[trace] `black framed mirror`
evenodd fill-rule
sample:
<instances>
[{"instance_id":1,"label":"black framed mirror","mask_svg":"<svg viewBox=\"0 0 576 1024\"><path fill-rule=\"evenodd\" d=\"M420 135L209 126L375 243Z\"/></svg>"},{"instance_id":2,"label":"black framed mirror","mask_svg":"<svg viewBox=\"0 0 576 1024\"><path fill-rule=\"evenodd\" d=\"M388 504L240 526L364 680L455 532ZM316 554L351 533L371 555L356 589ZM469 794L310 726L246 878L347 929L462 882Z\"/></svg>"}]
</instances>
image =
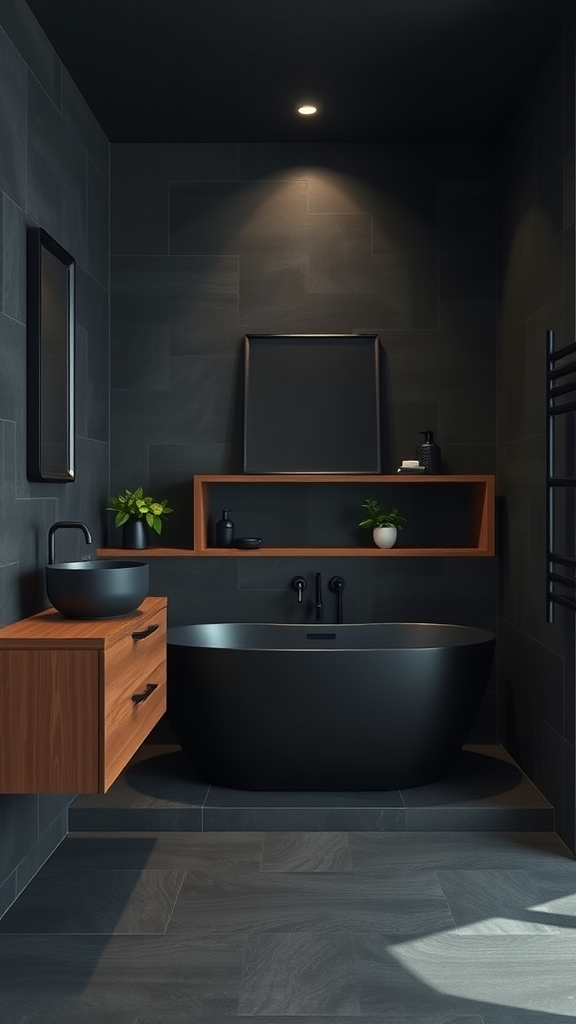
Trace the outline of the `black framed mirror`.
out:
<instances>
[{"instance_id":1,"label":"black framed mirror","mask_svg":"<svg viewBox=\"0 0 576 1024\"><path fill-rule=\"evenodd\" d=\"M27 477L33 481L73 482L75 476L75 413L74 390L75 318L75 262L73 257L41 228L32 228L28 230L27 252Z\"/></svg>"}]
</instances>

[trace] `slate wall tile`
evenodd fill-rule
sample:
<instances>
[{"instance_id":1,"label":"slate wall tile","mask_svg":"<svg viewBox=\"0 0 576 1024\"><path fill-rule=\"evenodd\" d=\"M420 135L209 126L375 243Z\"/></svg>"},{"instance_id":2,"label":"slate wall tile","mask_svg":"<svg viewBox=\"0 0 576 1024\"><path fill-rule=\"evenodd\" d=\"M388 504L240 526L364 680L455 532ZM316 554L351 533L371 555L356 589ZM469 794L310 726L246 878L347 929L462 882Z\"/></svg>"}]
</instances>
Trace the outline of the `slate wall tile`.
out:
<instances>
[{"instance_id":1,"label":"slate wall tile","mask_svg":"<svg viewBox=\"0 0 576 1024\"><path fill-rule=\"evenodd\" d=\"M31 217L69 251L82 267L86 267L86 155L56 108L29 72L28 77L28 155L27 210Z\"/></svg>"},{"instance_id":2,"label":"slate wall tile","mask_svg":"<svg viewBox=\"0 0 576 1024\"><path fill-rule=\"evenodd\" d=\"M55 106L60 107L62 65L54 49L31 10L26 3L3 0L0 6L0 23L24 62L38 81Z\"/></svg>"},{"instance_id":3,"label":"slate wall tile","mask_svg":"<svg viewBox=\"0 0 576 1024\"><path fill-rule=\"evenodd\" d=\"M114 143L111 148L111 251L113 255L130 254L156 254L169 253L169 183L173 180L182 182L207 181L238 181L238 146L233 143L179 143L159 145L144 143Z\"/></svg>"},{"instance_id":4,"label":"slate wall tile","mask_svg":"<svg viewBox=\"0 0 576 1024\"><path fill-rule=\"evenodd\" d=\"M55 52L24 0L0 0L0 196L2 213L2 297L0 320L0 346L3 363L0 432L0 623L8 623L38 612L47 605L43 569L46 563L48 527L57 520L78 519L91 523L97 544L102 538L101 510L107 496L108 460L107 444L82 440L88 429L88 405L96 404L106 418L108 381L107 243L104 235L95 235L95 226L108 224L107 142L70 81ZM26 232L29 225L42 227L75 256L79 275L76 390L77 404L77 478L74 484L28 482L26 475ZM0 882L2 909L18 894L66 832L68 796L0 795L1 848L0 857ZM85 301L91 287L81 284L87 266L102 278L101 303ZM95 175L87 192L87 170L89 163ZM87 237L86 204L88 193L91 219ZM86 147L102 167L97 172ZM88 331L94 346L88 356Z\"/></svg>"},{"instance_id":5,"label":"slate wall tile","mask_svg":"<svg viewBox=\"0 0 576 1024\"><path fill-rule=\"evenodd\" d=\"M24 212L10 200L8 196L4 196L3 209L3 275L4 311L7 316L22 324L26 324L26 220Z\"/></svg>"},{"instance_id":6,"label":"slate wall tile","mask_svg":"<svg viewBox=\"0 0 576 1024\"><path fill-rule=\"evenodd\" d=\"M0 93L0 137L2 141L0 161L0 191L4 192L16 204L24 209L26 200L27 160L27 73L25 64L5 32L0 27L0 65L3 69L2 86Z\"/></svg>"}]
</instances>

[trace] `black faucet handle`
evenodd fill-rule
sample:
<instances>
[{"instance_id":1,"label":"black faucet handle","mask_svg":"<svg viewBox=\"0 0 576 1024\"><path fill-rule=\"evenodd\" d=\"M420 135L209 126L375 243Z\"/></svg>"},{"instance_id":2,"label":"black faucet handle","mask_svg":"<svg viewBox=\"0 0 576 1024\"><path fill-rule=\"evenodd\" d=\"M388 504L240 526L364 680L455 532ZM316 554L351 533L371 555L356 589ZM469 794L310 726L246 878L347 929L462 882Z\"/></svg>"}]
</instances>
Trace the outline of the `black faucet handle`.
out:
<instances>
[{"instance_id":1,"label":"black faucet handle","mask_svg":"<svg viewBox=\"0 0 576 1024\"><path fill-rule=\"evenodd\" d=\"M343 624L343 600L342 596L343 590L346 584L344 578L340 576L333 576L329 582L329 587L331 591L337 594L338 614L338 623Z\"/></svg>"},{"instance_id":2,"label":"black faucet handle","mask_svg":"<svg viewBox=\"0 0 576 1024\"><path fill-rule=\"evenodd\" d=\"M298 603L302 603L302 593L307 587L307 582L305 578L301 576L295 576L292 581L292 588L297 592L298 598Z\"/></svg>"}]
</instances>

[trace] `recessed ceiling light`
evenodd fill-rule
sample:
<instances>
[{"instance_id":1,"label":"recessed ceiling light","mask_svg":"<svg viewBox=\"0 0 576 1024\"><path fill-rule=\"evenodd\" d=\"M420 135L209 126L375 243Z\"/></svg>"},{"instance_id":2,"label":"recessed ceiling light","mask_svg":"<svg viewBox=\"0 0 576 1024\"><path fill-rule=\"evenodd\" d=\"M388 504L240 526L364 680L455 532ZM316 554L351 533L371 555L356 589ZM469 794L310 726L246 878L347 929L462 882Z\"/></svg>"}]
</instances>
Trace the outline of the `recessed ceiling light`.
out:
<instances>
[{"instance_id":1,"label":"recessed ceiling light","mask_svg":"<svg viewBox=\"0 0 576 1024\"><path fill-rule=\"evenodd\" d=\"M308 116L312 115L316 113L318 108L314 105L310 104L301 104L297 109L298 113L304 116Z\"/></svg>"}]
</instances>

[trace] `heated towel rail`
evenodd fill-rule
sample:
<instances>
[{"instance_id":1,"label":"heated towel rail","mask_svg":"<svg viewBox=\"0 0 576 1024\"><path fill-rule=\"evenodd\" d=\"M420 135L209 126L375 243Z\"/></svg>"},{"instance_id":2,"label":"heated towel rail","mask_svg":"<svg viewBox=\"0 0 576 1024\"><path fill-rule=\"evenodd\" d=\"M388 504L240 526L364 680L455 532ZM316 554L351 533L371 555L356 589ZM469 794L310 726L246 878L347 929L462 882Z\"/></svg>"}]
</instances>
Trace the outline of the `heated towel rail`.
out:
<instances>
[{"instance_id":1,"label":"heated towel rail","mask_svg":"<svg viewBox=\"0 0 576 1024\"><path fill-rule=\"evenodd\" d=\"M547 524L547 622L552 623L554 619L554 605L559 604L576 612L576 597L558 593L556 587L561 586L572 592L576 591L576 556L556 550L556 537L555 496L558 488L576 488L576 476L556 476L555 461L555 427L559 416L576 412L576 360L569 358L576 355L576 342L555 351L554 330L547 330L547 506L546 510ZM563 574L559 569L572 570L572 575ZM562 383L562 378L572 378Z\"/></svg>"}]
</instances>

